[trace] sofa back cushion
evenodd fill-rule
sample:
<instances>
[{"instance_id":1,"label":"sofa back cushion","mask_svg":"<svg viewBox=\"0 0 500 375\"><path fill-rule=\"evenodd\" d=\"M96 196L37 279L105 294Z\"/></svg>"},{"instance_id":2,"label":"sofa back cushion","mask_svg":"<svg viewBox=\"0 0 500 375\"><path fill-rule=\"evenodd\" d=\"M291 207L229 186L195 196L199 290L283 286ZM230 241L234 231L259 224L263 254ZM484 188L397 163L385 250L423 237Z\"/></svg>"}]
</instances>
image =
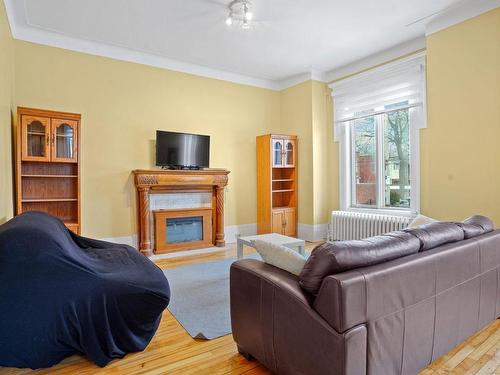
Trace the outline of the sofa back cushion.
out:
<instances>
[{"instance_id":1,"label":"sofa back cushion","mask_svg":"<svg viewBox=\"0 0 500 375\"><path fill-rule=\"evenodd\" d=\"M479 235L493 231L494 227L493 222L489 218L479 215L475 215L468 218L461 223L455 223L460 226L464 232L465 239L467 239L479 236Z\"/></svg>"},{"instance_id":2,"label":"sofa back cushion","mask_svg":"<svg viewBox=\"0 0 500 375\"><path fill-rule=\"evenodd\" d=\"M483 216L476 215L466 219L463 223L435 222L423 225L417 228L407 229L361 240L327 242L315 248L306 263L299 276L299 283L304 290L312 294L316 295L325 277L354 269L378 264L415 253L432 249L447 244L478 236L493 231L494 225L491 220Z\"/></svg>"},{"instance_id":3,"label":"sofa back cushion","mask_svg":"<svg viewBox=\"0 0 500 375\"><path fill-rule=\"evenodd\" d=\"M423 251L431 249L447 243L459 241L464 239L464 232L459 226L454 223L444 222L436 222L419 226L421 227L404 230L408 233L416 237L420 243L420 250Z\"/></svg>"},{"instance_id":4,"label":"sofa back cushion","mask_svg":"<svg viewBox=\"0 0 500 375\"><path fill-rule=\"evenodd\" d=\"M361 240L328 242L316 247L307 261L299 276L299 284L306 291L312 294L317 294L323 280L326 276L339 273L353 269L377 264L418 252L420 248L420 243L419 239L410 233L402 231L397 231L383 235Z\"/></svg>"}]
</instances>

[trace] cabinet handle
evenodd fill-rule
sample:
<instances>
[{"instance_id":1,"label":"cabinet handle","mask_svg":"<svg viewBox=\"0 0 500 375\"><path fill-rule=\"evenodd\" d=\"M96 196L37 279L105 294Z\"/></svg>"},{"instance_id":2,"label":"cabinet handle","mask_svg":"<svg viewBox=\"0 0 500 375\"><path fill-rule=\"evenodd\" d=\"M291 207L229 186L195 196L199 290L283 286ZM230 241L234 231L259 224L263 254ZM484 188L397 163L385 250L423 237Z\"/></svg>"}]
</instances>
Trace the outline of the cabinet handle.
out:
<instances>
[{"instance_id":1,"label":"cabinet handle","mask_svg":"<svg viewBox=\"0 0 500 375\"><path fill-rule=\"evenodd\" d=\"M55 142L55 136L56 135L52 134L51 139L52 146L54 146Z\"/></svg>"},{"instance_id":2,"label":"cabinet handle","mask_svg":"<svg viewBox=\"0 0 500 375\"><path fill-rule=\"evenodd\" d=\"M48 147L50 140L50 135L47 135L46 138L46 143Z\"/></svg>"}]
</instances>

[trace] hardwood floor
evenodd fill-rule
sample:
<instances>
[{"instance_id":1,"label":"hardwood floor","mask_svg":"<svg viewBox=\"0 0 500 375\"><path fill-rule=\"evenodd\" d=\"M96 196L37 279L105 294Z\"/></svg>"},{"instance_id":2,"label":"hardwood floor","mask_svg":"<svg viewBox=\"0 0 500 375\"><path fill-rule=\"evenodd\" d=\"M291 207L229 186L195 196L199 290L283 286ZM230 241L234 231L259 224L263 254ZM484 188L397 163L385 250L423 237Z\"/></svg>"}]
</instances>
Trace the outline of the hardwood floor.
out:
<instances>
[{"instance_id":1,"label":"hardwood floor","mask_svg":"<svg viewBox=\"0 0 500 375\"><path fill-rule=\"evenodd\" d=\"M238 354L231 335L209 341L192 339L166 309L158 330L150 345L142 352L130 354L123 359L115 360L104 368L99 368L82 356L72 356L50 369L34 371L26 369L0 368L0 375L17 375L30 373L63 375L76 374L149 374L153 375L160 374L205 374L215 375L230 374L265 375L272 374L255 361L248 361ZM496 320L481 331L423 370L420 375L462 374L467 375L500 374L500 320ZM163 269L174 268L184 265L232 257L236 255L235 247L221 252L155 261ZM309 249L314 245L308 244Z\"/></svg>"}]
</instances>

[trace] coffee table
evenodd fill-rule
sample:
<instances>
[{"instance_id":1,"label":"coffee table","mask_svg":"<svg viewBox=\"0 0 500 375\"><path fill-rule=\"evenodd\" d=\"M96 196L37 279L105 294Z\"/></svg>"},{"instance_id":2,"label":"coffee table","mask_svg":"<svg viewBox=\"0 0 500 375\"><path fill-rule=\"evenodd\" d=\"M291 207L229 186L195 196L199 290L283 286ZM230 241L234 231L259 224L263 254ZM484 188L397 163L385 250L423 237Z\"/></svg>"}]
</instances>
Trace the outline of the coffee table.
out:
<instances>
[{"instance_id":1,"label":"coffee table","mask_svg":"<svg viewBox=\"0 0 500 375\"><path fill-rule=\"evenodd\" d=\"M245 245L253 247L252 241L256 240L260 240L274 244L288 247L292 249L297 249L300 255L305 255L305 241L303 240L275 233L268 234L256 235L251 236L237 237L237 258L242 260L243 256L243 246Z\"/></svg>"}]
</instances>

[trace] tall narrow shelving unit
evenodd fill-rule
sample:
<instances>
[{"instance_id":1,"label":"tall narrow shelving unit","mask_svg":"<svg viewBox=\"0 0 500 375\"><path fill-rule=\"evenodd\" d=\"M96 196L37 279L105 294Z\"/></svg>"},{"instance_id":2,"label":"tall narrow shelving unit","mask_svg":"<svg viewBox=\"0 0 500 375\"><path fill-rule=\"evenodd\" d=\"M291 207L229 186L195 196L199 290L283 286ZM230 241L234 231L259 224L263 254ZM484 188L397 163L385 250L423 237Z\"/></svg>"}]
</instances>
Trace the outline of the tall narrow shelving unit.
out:
<instances>
[{"instance_id":1,"label":"tall narrow shelving unit","mask_svg":"<svg viewBox=\"0 0 500 375\"><path fill-rule=\"evenodd\" d=\"M257 228L259 234L270 233L277 233L289 236L296 236L297 232L297 178L298 174L297 165L297 137L293 135L268 134L256 137L257 153Z\"/></svg>"},{"instance_id":2,"label":"tall narrow shelving unit","mask_svg":"<svg viewBox=\"0 0 500 375\"><path fill-rule=\"evenodd\" d=\"M46 212L61 219L69 229L79 234L81 229L80 218L80 154L79 149L80 115L78 114L19 107L18 112L16 147L16 214L28 211L39 211Z\"/></svg>"}]
</instances>

